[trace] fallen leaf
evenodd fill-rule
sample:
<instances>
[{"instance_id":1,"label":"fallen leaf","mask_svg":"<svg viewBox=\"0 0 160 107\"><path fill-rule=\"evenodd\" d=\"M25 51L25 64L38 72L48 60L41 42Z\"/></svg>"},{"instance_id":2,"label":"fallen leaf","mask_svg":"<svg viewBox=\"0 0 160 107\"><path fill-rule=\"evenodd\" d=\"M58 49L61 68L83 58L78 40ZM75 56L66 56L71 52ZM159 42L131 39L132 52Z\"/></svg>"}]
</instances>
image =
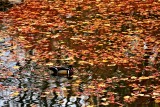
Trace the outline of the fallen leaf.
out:
<instances>
[{"instance_id":1,"label":"fallen leaf","mask_svg":"<svg viewBox=\"0 0 160 107\"><path fill-rule=\"evenodd\" d=\"M19 66L13 66L14 69L19 69L21 67Z\"/></svg>"},{"instance_id":2,"label":"fallen leaf","mask_svg":"<svg viewBox=\"0 0 160 107\"><path fill-rule=\"evenodd\" d=\"M15 97L19 95L20 93L17 91L15 92L10 95L11 97Z\"/></svg>"},{"instance_id":3,"label":"fallen leaf","mask_svg":"<svg viewBox=\"0 0 160 107\"><path fill-rule=\"evenodd\" d=\"M47 66L51 66L55 65L51 62L46 63Z\"/></svg>"}]
</instances>

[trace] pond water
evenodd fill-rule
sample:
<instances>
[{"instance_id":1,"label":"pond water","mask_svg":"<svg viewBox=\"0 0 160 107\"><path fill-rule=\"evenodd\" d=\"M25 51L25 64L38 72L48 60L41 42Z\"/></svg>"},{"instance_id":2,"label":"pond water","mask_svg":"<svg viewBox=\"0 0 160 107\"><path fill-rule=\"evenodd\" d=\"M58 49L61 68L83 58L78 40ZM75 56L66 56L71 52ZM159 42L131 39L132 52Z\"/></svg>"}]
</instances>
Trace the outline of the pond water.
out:
<instances>
[{"instance_id":1,"label":"pond water","mask_svg":"<svg viewBox=\"0 0 160 107\"><path fill-rule=\"evenodd\" d=\"M39 65L36 62L29 60L25 57L29 55L18 43L18 41L9 36L5 31L4 28L0 36L0 49L1 54L0 57L1 62L0 67L0 76L1 74L0 81L0 107L88 107L103 107L101 106L108 107L117 107L121 106L136 107L159 107L159 105L154 102L154 98L155 97L160 96L155 92L153 97L151 97L151 93L153 89L157 86L158 88L158 78L150 77L146 79L145 78L140 81L136 77L128 78L124 78L123 73L119 71L115 72L115 65L111 65L110 71L113 74L109 74L104 72L94 73L94 71L91 67L86 65L84 68L77 65L74 66L74 74L72 79L67 79L64 75L64 77L55 76L51 76L51 71L48 70L47 66ZM127 99L131 101L131 103L124 102L124 96L131 99ZM146 86L141 86L138 84L135 86L129 86L132 85L136 85L130 83L142 83ZM154 84L152 87L151 83ZM141 91L142 89L145 89L141 92ZM133 95L137 93L137 95Z\"/></svg>"},{"instance_id":2,"label":"pond water","mask_svg":"<svg viewBox=\"0 0 160 107\"><path fill-rule=\"evenodd\" d=\"M34 59L37 50L32 48L27 50L21 44L18 38L14 38L7 34L7 28L4 23L1 24L0 39L0 107L160 107L160 89L159 85L160 81L159 79L160 77L159 72L145 74L145 70L143 73L135 73L133 69L127 69L121 66L120 67L114 63L108 63L104 61L105 65L96 66L96 65L86 63L85 61L78 61L81 59L75 59L75 62L81 62L79 63L74 63L74 76L70 79L64 76L52 76L51 73L53 72L48 69L49 66L61 65L65 65L65 63L61 62L58 56L56 60L51 63L47 60L43 62L39 63L35 57ZM131 42L131 46L132 50L136 49L137 40ZM64 53L61 47L56 50L63 56ZM72 47L77 47L77 44L68 44L65 48L68 46ZM125 55L128 56L133 53L126 51ZM59 45L58 43L54 42L53 45ZM101 45L98 45L97 47L101 49ZM68 18L72 17L69 14L67 17ZM88 33L83 33L85 37ZM77 40L77 38L72 38L72 40ZM111 45L110 41L106 42ZM146 43L144 43L144 47L146 47Z\"/></svg>"}]
</instances>

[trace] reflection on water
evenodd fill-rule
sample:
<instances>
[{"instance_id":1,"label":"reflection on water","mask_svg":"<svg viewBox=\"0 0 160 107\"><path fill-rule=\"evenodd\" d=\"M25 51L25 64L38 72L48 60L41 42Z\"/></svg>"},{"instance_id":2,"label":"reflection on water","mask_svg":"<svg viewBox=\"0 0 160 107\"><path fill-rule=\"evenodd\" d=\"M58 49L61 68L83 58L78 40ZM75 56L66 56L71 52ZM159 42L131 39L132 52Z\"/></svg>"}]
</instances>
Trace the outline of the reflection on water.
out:
<instances>
[{"instance_id":1,"label":"reflection on water","mask_svg":"<svg viewBox=\"0 0 160 107\"><path fill-rule=\"evenodd\" d=\"M0 83L1 88L0 93L0 107L27 107L31 106L40 107L54 107L61 106L63 107L68 106L72 107L81 106L86 107L84 106L89 105L88 98L89 100L89 96L85 94L80 94L78 97L77 94L79 91L83 92L82 86L79 86L79 82L76 81L83 81L77 76L70 80L64 77L52 77L45 71L49 70L42 67L41 67L30 61L26 61L25 58L25 52L21 47L17 45L15 47L16 41L13 41L11 37L5 36L5 37L1 35L1 39L0 43L1 49L1 54L0 58L1 62L0 69L1 69L0 74L1 74ZM3 31L3 35L5 34ZM83 85L81 82L80 85L82 84Z\"/></svg>"},{"instance_id":2,"label":"reflection on water","mask_svg":"<svg viewBox=\"0 0 160 107\"><path fill-rule=\"evenodd\" d=\"M97 107L102 106L107 107L105 106L114 107L122 106L137 107L158 107L158 104L154 104L154 99L150 96L152 91L155 87L150 86L147 90L142 90L144 86L133 86L137 84L131 84L134 83L141 83L150 85L153 84L158 87L158 78L153 81L152 78L147 81L145 79L140 82L135 79L137 77L131 79L125 78L119 79L119 77L124 77L123 73L119 72L112 73L112 77L105 78L110 74L105 74L105 71L103 74L99 73L99 76L94 74L89 68L88 71L82 70L77 70L75 67L75 73L72 79L68 79L64 77L54 77L50 75L51 70L50 72L47 68L37 64L30 60L26 60L25 55L27 54L19 45L15 45L18 43L15 39L13 42L12 38L7 36L1 36L0 43L1 48L0 52L1 52L0 58L1 62L0 67L0 76L1 74L0 81L0 107L83 107L92 106ZM125 104L123 101L125 99L122 97L130 95L132 100L136 102L136 103ZM132 94L138 94L135 98ZM156 98L159 95L155 95ZM113 66L113 71L115 71L114 68Z\"/></svg>"},{"instance_id":3,"label":"reflection on water","mask_svg":"<svg viewBox=\"0 0 160 107\"><path fill-rule=\"evenodd\" d=\"M75 73L72 79L68 79L64 77L54 77L50 75L51 71L48 70L46 66L40 65L33 61L29 59L35 53L31 52L26 53L15 38L11 38L4 30L8 28L4 28L0 33L0 107L85 107L89 106L98 107L104 106L115 107L123 106L128 107L158 107L159 105L153 101L159 97L159 76L151 76L147 77L139 78L135 76L128 76L124 74L126 72L121 72L116 65L113 64L109 66L107 65L103 67L99 70L99 68L94 68L94 71L90 66L86 66L82 69L78 69L82 67L74 66ZM132 45L134 50L136 42L133 41ZM129 50L125 53L128 57L130 55Z\"/></svg>"}]
</instances>

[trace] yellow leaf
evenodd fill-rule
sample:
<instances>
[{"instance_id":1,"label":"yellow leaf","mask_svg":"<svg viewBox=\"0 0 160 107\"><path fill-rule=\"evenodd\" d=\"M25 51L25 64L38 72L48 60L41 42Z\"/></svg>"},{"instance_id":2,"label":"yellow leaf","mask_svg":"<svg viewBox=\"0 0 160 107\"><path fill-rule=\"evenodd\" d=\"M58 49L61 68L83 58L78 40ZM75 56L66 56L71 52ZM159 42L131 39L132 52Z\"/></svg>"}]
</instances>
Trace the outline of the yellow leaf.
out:
<instances>
[{"instance_id":1,"label":"yellow leaf","mask_svg":"<svg viewBox=\"0 0 160 107\"><path fill-rule=\"evenodd\" d=\"M137 77L133 76L132 75L131 79L137 79Z\"/></svg>"},{"instance_id":2,"label":"yellow leaf","mask_svg":"<svg viewBox=\"0 0 160 107\"><path fill-rule=\"evenodd\" d=\"M107 98L103 98L100 100L105 101L107 100Z\"/></svg>"},{"instance_id":3,"label":"yellow leaf","mask_svg":"<svg viewBox=\"0 0 160 107\"><path fill-rule=\"evenodd\" d=\"M101 83L97 85L100 87L105 87L107 85L105 83Z\"/></svg>"},{"instance_id":4,"label":"yellow leaf","mask_svg":"<svg viewBox=\"0 0 160 107\"><path fill-rule=\"evenodd\" d=\"M23 91L27 91L29 89L25 88L24 87Z\"/></svg>"},{"instance_id":5,"label":"yellow leaf","mask_svg":"<svg viewBox=\"0 0 160 107\"><path fill-rule=\"evenodd\" d=\"M124 96L124 99L129 99L131 97L129 96Z\"/></svg>"},{"instance_id":6,"label":"yellow leaf","mask_svg":"<svg viewBox=\"0 0 160 107\"><path fill-rule=\"evenodd\" d=\"M19 92L17 91L13 93L9 96L15 97L19 95Z\"/></svg>"},{"instance_id":7,"label":"yellow leaf","mask_svg":"<svg viewBox=\"0 0 160 107\"><path fill-rule=\"evenodd\" d=\"M51 93L49 92L43 92L47 95Z\"/></svg>"},{"instance_id":8,"label":"yellow leaf","mask_svg":"<svg viewBox=\"0 0 160 107\"><path fill-rule=\"evenodd\" d=\"M160 103L160 98L156 98L155 101L156 103Z\"/></svg>"},{"instance_id":9,"label":"yellow leaf","mask_svg":"<svg viewBox=\"0 0 160 107\"><path fill-rule=\"evenodd\" d=\"M110 24L104 24L104 26L110 26Z\"/></svg>"},{"instance_id":10,"label":"yellow leaf","mask_svg":"<svg viewBox=\"0 0 160 107\"><path fill-rule=\"evenodd\" d=\"M13 66L14 69L19 69L21 67L19 66Z\"/></svg>"},{"instance_id":11,"label":"yellow leaf","mask_svg":"<svg viewBox=\"0 0 160 107\"><path fill-rule=\"evenodd\" d=\"M144 96L144 94L137 94L140 96Z\"/></svg>"},{"instance_id":12,"label":"yellow leaf","mask_svg":"<svg viewBox=\"0 0 160 107\"><path fill-rule=\"evenodd\" d=\"M102 102L101 104L105 106L109 105L109 102Z\"/></svg>"},{"instance_id":13,"label":"yellow leaf","mask_svg":"<svg viewBox=\"0 0 160 107\"><path fill-rule=\"evenodd\" d=\"M77 62L81 65L86 64L94 65L93 64L92 62L84 61L81 61Z\"/></svg>"},{"instance_id":14,"label":"yellow leaf","mask_svg":"<svg viewBox=\"0 0 160 107\"><path fill-rule=\"evenodd\" d=\"M26 38L23 36L19 36L20 41L21 40L24 40Z\"/></svg>"},{"instance_id":15,"label":"yellow leaf","mask_svg":"<svg viewBox=\"0 0 160 107\"><path fill-rule=\"evenodd\" d=\"M90 30L88 31L86 32L88 33L94 33L94 31Z\"/></svg>"},{"instance_id":16,"label":"yellow leaf","mask_svg":"<svg viewBox=\"0 0 160 107\"><path fill-rule=\"evenodd\" d=\"M72 86L79 86L79 84L75 83L76 84L72 84Z\"/></svg>"},{"instance_id":17,"label":"yellow leaf","mask_svg":"<svg viewBox=\"0 0 160 107\"><path fill-rule=\"evenodd\" d=\"M102 62L109 62L106 60L102 60Z\"/></svg>"},{"instance_id":18,"label":"yellow leaf","mask_svg":"<svg viewBox=\"0 0 160 107\"><path fill-rule=\"evenodd\" d=\"M86 21L81 23L85 24L89 24L91 22L88 21Z\"/></svg>"},{"instance_id":19,"label":"yellow leaf","mask_svg":"<svg viewBox=\"0 0 160 107\"><path fill-rule=\"evenodd\" d=\"M60 43L62 44L66 42L61 41Z\"/></svg>"},{"instance_id":20,"label":"yellow leaf","mask_svg":"<svg viewBox=\"0 0 160 107\"><path fill-rule=\"evenodd\" d=\"M60 36L61 35L57 34L52 37L55 38L56 38Z\"/></svg>"},{"instance_id":21,"label":"yellow leaf","mask_svg":"<svg viewBox=\"0 0 160 107\"><path fill-rule=\"evenodd\" d=\"M51 37L51 35L47 34L46 37Z\"/></svg>"},{"instance_id":22,"label":"yellow leaf","mask_svg":"<svg viewBox=\"0 0 160 107\"><path fill-rule=\"evenodd\" d=\"M106 65L109 66L116 66L116 64L108 64L110 65Z\"/></svg>"},{"instance_id":23,"label":"yellow leaf","mask_svg":"<svg viewBox=\"0 0 160 107\"><path fill-rule=\"evenodd\" d=\"M92 105L87 105L89 106L85 106L88 107L95 107Z\"/></svg>"},{"instance_id":24,"label":"yellow leaf","mask_svg":"<svg viewBox=\"0 0 160 107\"><path fill-rule=\"evenodd\" d=\"M155 76L148 76L150 79L153 78L157 77Z\"/></svg>"},{"instance_id":25,"label":"yellow leaf","mask_svg":"<svg viewBox=\"0 0 160 107\"><path fill-rule=\"evenodd\" d=\"M62 89L64 91L68 89L64 87L60 89Z\"/></svg>"},{"instance_id":26,"label":"yellow leaf","mask_svg":"<svg viewBox=\"0 0 160 107\"><path fill-rule=\"evenodd\" d=\"M149 79L149 77L143 76L142 76L138 79L140 80L144 80Z\"/></svg>"},{"instance_id":27,"label":"yellow leaf","mask_svg":"<svg viewBox=\"0 0 160 107\"><path fill-rule=\"evenodd\" d=\"M18 18L15 20L22 20L22 18Z\"/></svg>"},{"instance_id":28,"label":"yellow leaf","mask_svg":"<svg viewBox=\"0 0 160 107\"><path fill-rule=\"evenodd\" d=\"M74 78L78 78L79 77L75 75L71 76Z\"/></svg>"},{"instance_id":29,"label":"yellow leaf","mask_svg":"<svg viewBox=\"0 0 160 107\"><path fill-rule=\"evenodd\" d=\"M96 87L94 86L90 86L92 85L88 86L88 88L94 89Z\"/></svg>"},{"instance_id":30,"label":"yellow leaf","mask_svg":"<svg viewBox=\"0 0 160 107\"><path fill-rule=\"evenodd\" d=\"M103 46L103 44L98 44L99 46Z\"/></svg>"},{"instance_id":31,"label":"yellow leaf","mask_svg":"<svg viewBox=\"0 0 160 107\"><path fill-rule=\"evenodd\" d=\"M69 39L76 40L82 40L79 38L72 37L72 38Z\"/></svg>"},{"instance_id":32,"label":"yellow leaf","mask_svg":"<svg viewBox=\"0 0 160 107\"><path fill-rule=\"evenodd\" d=\"M79 80L74 81L77 83L81 83L83 81Z\"/></svg>"},{"instance_id":33,"label":"yellow leaf","mask_svg":"<svg viewBox=\"0 0 160 107\"><path fill-rule=\"evenodd\" d=\"M0 53L0 56L3 56L5 54Z\"/></svg>"},{"instance_id":34,"label":"yellow leaf","mask_svg":"<svg viewBox=\"0 0 160 107\"><path fill-rule=\"evenodd\" d=\"M46 95L42 95L39 97L44 98L46 97Z\"/></svg>"},{"instance_id":35,"label":"yellow leaf","mask_svg":"<svg viewBox=\"0 0 160 107\"><path fill-rule=\"evenodd\" d=\"M156 96L160 96L160 93L156 92L153 92L153 95Z\"/></svg>"},{"instance_id":36,"label":"yellow leaf","mask_svg":"<svg viewBox=\"0 0 160 107\"><path fill-rule=\"evenodd\" d=\"M48 66L53 66L54 64L50 62L45 64Z\"/></svg>"},{"instance_id":37,"label":"yellow leaf","mask_svg":"<svg viewBox=\"0 0 160 107\"><path fill-rule=\"evenodd\" d=\"M47 35L50 35L52 33L50 32L46 32Z\"/></svg>"},{"instance_id":38,"label":"yellow leaf","mask_svg":"<svg viewBox=\"0 0 160 107\"><path fill-rule=\"evenodd\" d=\"M5 42L5 40L1 38L0 37L0 42Z\"/></svg>"},{"instance_id":39,"label":"yellow leaf","mask_svg":"<svg viewBox=\"0 0 160 107\"><path fill-rule=\"evenodd\" d=\"M27 48L31 48L33 46L31 45L26 45L23 47Z\"/></svg>"},{"instance_id":40,"label":"yellow leaf","mask_svg":"<svg viewBox=\"0 0 160 107\"><path fill-rule=\"evenodd\" d=\"M137 87L132 89L135 91L136 90L139 90L139 87Z\"/></svg>"}]
</instances>

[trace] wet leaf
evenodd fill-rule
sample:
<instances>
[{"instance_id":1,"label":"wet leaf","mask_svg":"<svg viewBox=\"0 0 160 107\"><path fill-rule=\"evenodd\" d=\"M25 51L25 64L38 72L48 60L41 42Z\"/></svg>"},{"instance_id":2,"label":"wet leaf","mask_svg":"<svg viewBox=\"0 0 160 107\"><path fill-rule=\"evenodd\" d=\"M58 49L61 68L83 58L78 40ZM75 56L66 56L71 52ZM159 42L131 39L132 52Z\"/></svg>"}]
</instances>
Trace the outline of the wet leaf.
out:
<instances>
[{"instance_id":1,"label":"wet leaf","mask_svg":"<svg viewBox=\"0 0 160 107\"><path fill-rule=\"evenodd\" d=\"M36 87L39 96L47 98L47 102L41 102L49 106L50 98L57 97L56 103L65 103L60 97L64 97L68 99L75 94L79 97L86 95L90 100L81 100L85 105L90 104L89 106L106 106L111 103L117 106L122 106L125 100L125 105L135 101L136 97L142 98L142 100L147 97L148 106L152 101L148 98L149 96L155 99L155 102L159 102L159 91L158 87L159 79L159 58L158 53L160 52L159 47L159 37L158 8L159 4L158 1L142 1L134 2L134 0L130 0L129 2L121 1L90 0L71 1L55 0L25 0L24 2L15 6L6 12L0 12L0 61L0 84L7 80L6 86L0 87L6 89L12 85L16 86L12 89L17 91L17 87L26 87L27 89L20 88L21 91L30 91L34 93ZM61 81L60 77L50 78L49 74L45 72L46 66L50 66L62 64L67 64L74 63L78 70L74 75L72 80L68 79ZM14 75L7 66L9 62L15 61L16 62L24 58L25 62L22 67L22 72L18 72L19 66L13 66L15 75ZM50 85L39 92L39 85L42 85L41 81L48 81ZM31 50L35 51L26 56L26 52ZM17 79L20 80L20 84L13 84ZM69 96L65 96L67 90L71 91ZM8 36L13 37L13 41L7 40ZM30 67L34 62L38 65ZM20 51L24 51L23 55L18 52ZM30 69L32 74L27 75ZM50 93L49 89L56 93ZM31 97L29 93L26 98ZM6 50L11 52L6 54ZM13 76L11 81L9 76ZM37 79L39 83L34 83ZM48 94L53 97L49 98ZM31 83L31 87L27 85ZM55 96L49 94L56 94ZM100 99L103 103L99 102ZM69 86L66 85L68 82ZM32 106L31 104L27 106Z\"/></svg>"},{"instance_id":2,"label":"wet leaf","mask_svg":"<svg viewBox=\"0 0 160 107\"><path fill-rule=\"evenodd\" d=\"M46 63L47 66L51 66L55 65L51 62Z\"/></svg>"},{"instance_id":3,"label":"wet leaf","mask_svg":"<svg viewBox=\"0 0 160 107\"><path fill-rule=\"evenodd\" d=\"M160 93L158 92L154 92L153 95L156 96L160 96Z\"/></svg>"},{"instance_id":4,"label":"wet leaf","mask_svg":"<svg viewBox=\"0 0 160 107\"><path fill-rule=\"evenodd\" d=\"M160 98L156 98L155 101L156 103L160 103Z\"/></svg>"},{"instance_id":5,"label":"wet leaf","mask_svg":"<svg viewBox=\"0 0 160 107\"><path fill-rule=\"evenodd\" d=\"M36 104L32 104L29 106L34 107L38 107L38 105Z\"/></svg>"},{"instance_id":6,"label":"wet leaf","mask_svg":"<svg viewBox=\"0 0 160 107\"><path fill-rule=\"evenodd\" d=\"M131 97L129 96L124 96L124 99L127 100Z\"/></svg>"},{"instance_id":7,"label":"wet leaf","mask_svg":"<svg viewBox=\"0 0 160 107\"><path fill-rule=\"evenodd\" d=\"M107 85L104 83L99 83L98 86L101 87L105 87Z\"/></svg>"},{"instance_id":8,"label":"wet leaf","mask_svg":"<svg viewBox=\"0 0 160 107\"><path fill-rule=\"evenodd\" d=\"M103 98L100 100L105 101L107 100L107 98Z\"/></svg>"},{"instance_id":9,"label":"wet leaf","mask_svg":"<svg viewBox=\"0 0 160 107\"><path fill-rule=\"evenodd\" d=\"M21 67L19 66L13 66L14 69L19 69Z\"/></svg>"},{"instance_id":10,"label":"wet leaf","mask_svg":"<svg viewBox=\"0 0 160 107\"><path fill-rule=\"evenodd\" d=\"M17 91L15 92L10 95L11 97L15 97L19 95L20 93Z\"/></svg>"},{"instance_id":11,"label":"wet leaf","mask_svg":"<svg viewBox=\"0 0 160 107\"><path fill-rule=\"evenodd\" d=\"M143 76L138 79L140 80L146 80L150 78L148 77Z\"/></svg>"},{"instance_id":12,"label":"wet leaf","mask_svg":"<svg viewBox=\"0 0 160 107\"><path fill-rule=\"evenodd\" d=\"M109 106L109 102L102 102L101 105L107 106L108 104Z\"/></svg>"},{"instance_id":13,"label":"wet leaf","mask_svg":"<svg viewBox=\"0 0 160 107\"><path fill-rule=\"evenodd\" d=\"M71 85L75 86L79 86L79 84L75 83Z\"/></svg>"},{"instance_id":14,"label":"wet leaf","mask_svg":"<svg viewBox=\"0 0 160 107\"><path fill-rule=\"evenodd\" d=\"M47 95L51 93L47 91L43 93L45 93L45 95Z\"/></svg>"},{"instance_id":15,"label":"wet leaf","mask_svg":"<svg viewBox=\"0 0 160 107\"><path fill-rule=\"evenodd\" d=\"M88 88L94 89L96 87L94 86L89 85Z\"/></svg>"},{"instance_id":16,"label":"wet leaf","mask_svg":"<svg viewBox=\"0 0 160 107\"><path fill-rule=\"evenodd\" d=\"M74 78L78 78L80 76L75 75L71 76Z\"/></svg>"},{"instance_id":17,"label":"wet leaf","mask_svg":"<svg viewBox=\"0 0 160 107\"><path fill-rule=\"evenodd\" d=\"M88 107L94 107L94 105L87 105L89 106L85 106Z\"/></svg>"},{"instance_id":18,"label":"wet leaf","mask_svg":"<svg viewBox=\"0 0 160 107\"><path fill-rule=\"evenodd\" d=\"M131 79L135 79L134 80L138 78L134 76L132 76Z\"/></svg>"},{"instance_id":19,"label":"wet leaf","mask_svg":"<svg viewBox=\"0 0 160 107\"><path fill-rule=\"evenodd\" d=\"M102 60L102 62L109 62L106 60Z\"/></svg>"},{"instance_id":20,"label":"wet leaf","mask_svg":"<svg viewBox=\"0 0 160 107\"><path fill-rule=\"evenodd\" d=\"M46 97L46 95L42 95L39 97L44 98Z\"/></svg>"},{"instance_id":21,"label":"wet leaf","mask_svg":"<svg viewBox=\"0 0 160 107\"><path fill-rule=\"evenodd\" d=\"M144 96L144 94L138 94L138 96Z\"/></svg>"}]
</instances>

